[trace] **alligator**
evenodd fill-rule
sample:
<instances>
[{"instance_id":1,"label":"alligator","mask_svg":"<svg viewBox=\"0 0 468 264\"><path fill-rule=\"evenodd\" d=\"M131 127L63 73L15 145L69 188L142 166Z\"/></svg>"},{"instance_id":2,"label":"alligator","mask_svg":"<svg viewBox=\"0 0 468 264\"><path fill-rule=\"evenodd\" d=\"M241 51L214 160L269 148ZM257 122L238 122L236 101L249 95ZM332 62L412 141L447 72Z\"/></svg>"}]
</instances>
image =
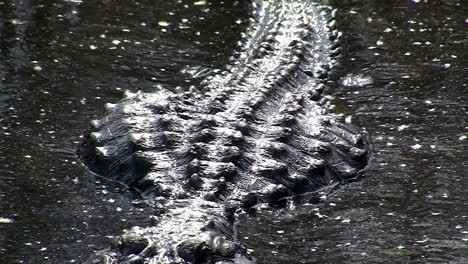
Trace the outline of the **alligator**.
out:
<instances>
[{"instance_id":1,"label":"alligator","mask_svg":"<svg viewBox=\"0 0 468 264\"><path fill-rule=\"evenodd\" d=\"M339 52L340 33L336 29L335 10L327 6L307 1L276 0L272 1L255 0L251 4L250 22L242 36L238 48L223 71L207 77L195 91L173 92L163 89L152 92L126 92L125 98L115 104L107 104L105 118L93 121L78 150L79 157L93 172L124 184L137 192L140 199L157 210L153 226L132 228L121 235L113 246L95 253L86 263L254 263L255 259L236 237L235 226L238 214L262 205L283 206L289 203L315 200L320 192L329 191L360 176L368 164L369 152L365 137L349 124L342 114L336 114L329 98L323 94L331 69L335 66Z\"/></svg>"}]
</instances>

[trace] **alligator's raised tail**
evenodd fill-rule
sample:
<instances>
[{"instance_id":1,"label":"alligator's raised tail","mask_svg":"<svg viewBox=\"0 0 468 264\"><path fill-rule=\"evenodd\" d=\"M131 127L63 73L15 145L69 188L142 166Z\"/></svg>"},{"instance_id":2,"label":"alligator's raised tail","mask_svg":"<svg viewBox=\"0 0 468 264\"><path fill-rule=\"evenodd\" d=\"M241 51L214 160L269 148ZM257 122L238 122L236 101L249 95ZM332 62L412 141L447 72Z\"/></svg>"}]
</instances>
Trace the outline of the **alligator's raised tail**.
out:
<instances>
[{"instance_id":1,"label":"alligator's raised tail","mask_svg":"<svg viewBox=\"0 0 468 264\"><path fill-rule=\"evenodd\" d=\"M237 241L233 229L236 211L262 203L279 204L289 199L304 199L325 188L330 188L355 178L367 164L368 153L362 136L344 123L342 116L333 113L328 101L322 94L325 87L321 82L333 66L338 34L334 27L334 13L331 9L306 1L253 1L251 22L242 38L240 51L235 54L224 72L206 79L198 91L175 94L168 91L128 94L120 103L107 105L107 117L92 122L92 128L81 145L79 155L92 170L106 177L123 182L137 190L147 202L161 211L156 226L133 229L122 236L119 243L112 250L100 252L89 263L246 263L254 261Z\"/></svg>"}]
</instances>

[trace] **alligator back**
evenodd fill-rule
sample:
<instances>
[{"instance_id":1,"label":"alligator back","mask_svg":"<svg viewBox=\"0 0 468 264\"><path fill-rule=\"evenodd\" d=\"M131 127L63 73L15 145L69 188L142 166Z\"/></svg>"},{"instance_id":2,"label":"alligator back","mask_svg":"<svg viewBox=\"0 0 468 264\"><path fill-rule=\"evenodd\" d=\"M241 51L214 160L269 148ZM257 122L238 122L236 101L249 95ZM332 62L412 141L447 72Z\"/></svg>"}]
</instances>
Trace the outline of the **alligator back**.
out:
<instances>
[{"instance_id":1,"label":"alligator back","mask_svg":"<svg viewBox=\"0 0 468 264\"><path fill-rule=\"evenodd\" d=\"M323 95L328 72L334 66L339 34L334 28L334 11L307 1L253 1L250 23L240 42L240 50L234 54L224 72L206 79L198 90L184 93L174 93L164 90L151 93L127 93L125 98L117 104L107 104L107 117L93 122L78 151L79 157L95 172L111 179L123 182L139 192L144 200L162 211L155 227L137 228L123 235L118 245L113 250L99 253L98 257L102 262L140 260L144 263L229 263L225 262L245 263L253 261L236 241L233 226L236 211L253 207L261 203L280 204L290 199L308 199L320 190L332 188L342 183L356 178L367 165L368 153L363 136L345 123L342 115L333 113L331 104Z\"/></svg>"}]
</instances>

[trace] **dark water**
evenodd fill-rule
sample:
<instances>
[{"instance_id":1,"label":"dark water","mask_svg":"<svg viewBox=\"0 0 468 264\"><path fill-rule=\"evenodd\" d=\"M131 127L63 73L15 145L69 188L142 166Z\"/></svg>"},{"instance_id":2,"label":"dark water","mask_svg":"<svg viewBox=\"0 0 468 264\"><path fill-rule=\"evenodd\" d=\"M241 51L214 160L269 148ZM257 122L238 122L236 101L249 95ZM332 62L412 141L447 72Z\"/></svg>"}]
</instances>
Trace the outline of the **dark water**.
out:
<instances>
[{"instance_id":1,"label":"dark water","mask_svg":"<svg viewBox=\"0 0 468 264\"><path fill-rule=\"evenodd\" d=\"M148 224L147 212L128 198L126 188L89 174L76 158L75 149L90 120L103 114L103 104L121 99L124 90L187 89L200 81L190 73L202 69L219 69L226 62L247 22L247 10L244 1L58 0L0 0L0 263L79 263L95 249L105 247L113 235L120 235L123 229ZM279 210L264 209L251 216L241 216L240 237L254 252L260 263L468 263L467 149L468 99L466 51L467 45L468 7L462 0L361 0L335 0L339 15L338 27L345 34L340 65L334 74L328 94L334 96L338 111L353 116L353 122L364 129L373 141L374 161L365 178L338 191L320 203Z\"/></svg>"}]
</instances>

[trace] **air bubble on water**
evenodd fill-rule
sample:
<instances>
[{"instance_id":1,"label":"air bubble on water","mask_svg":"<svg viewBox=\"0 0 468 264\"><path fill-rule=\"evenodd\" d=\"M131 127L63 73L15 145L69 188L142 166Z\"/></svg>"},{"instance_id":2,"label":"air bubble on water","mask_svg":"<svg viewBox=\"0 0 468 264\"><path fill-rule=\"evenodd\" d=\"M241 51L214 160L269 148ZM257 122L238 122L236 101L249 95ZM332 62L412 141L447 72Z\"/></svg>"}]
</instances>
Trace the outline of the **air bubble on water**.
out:
<instances>
[{"instance_id":1,"label":"air bubble on water","mask_svg":"<svg viewBox=\"0 0 468 264\"><path fill-rule=\"evenodd\" d=\"M8 218L0 217L0 224L9 224L14 223L14 219L10 218Z\"/></svg>"},{"instance_id":2,"label":"air bubble on water","mask_svg":"<svg viewBox=\"0 0 468 264\"><path fill-rule=\"evenodd\" d=\"M410 127L409 125L400 125L402 126L398 126L397 129L398 131L402 131Z\"/></svg>"},{"instance_id":3,"label":"air bubble on water","mask_svg":"<svg viewBox=\"0 0 468 264\"><path fill-rule=\"evenodd\" d=\"M159 26L163 27L167 27L171 24L169 22L163 21L159 21L158 24Z\"/></svg>"},{"instance_id":4,"label":"air bubble on water","mask_svg":"<svg viewBox=\"0 0 468 264\"><path fill-rule=\"evenodd\" d=\"M199 6L206 5L206 1L198 1L194 2L195 7L196 6Z\"/></svg>"},{"instance_id":5,"label":"air bubble on water","mask_svg":"<svg viewBox=\"0 0 468 264\"><path fill-rule=\"evenodd\" d=\"M415 150L419 149L423 146L419 144L414 144L416 145L412 145L411 148Z\"/></svg>"}]
</instances>

